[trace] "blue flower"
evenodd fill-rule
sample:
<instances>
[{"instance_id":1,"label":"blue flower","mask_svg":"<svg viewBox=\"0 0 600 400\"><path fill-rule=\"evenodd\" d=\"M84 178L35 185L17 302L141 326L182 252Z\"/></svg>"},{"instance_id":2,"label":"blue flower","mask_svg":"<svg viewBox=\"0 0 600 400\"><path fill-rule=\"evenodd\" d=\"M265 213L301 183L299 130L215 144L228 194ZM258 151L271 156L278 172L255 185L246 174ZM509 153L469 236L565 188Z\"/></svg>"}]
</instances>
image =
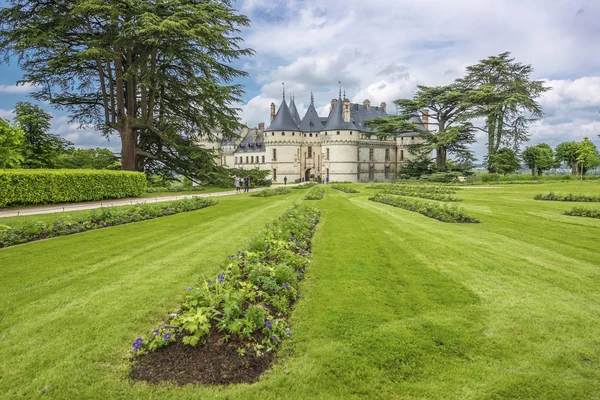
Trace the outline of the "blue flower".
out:
<instances>
[{"instance_id":1,"label":"blue flower","mask_svg":"<svg viewBox=\"0 0 600 400\"><path fill-rule=\"evenodd\" d=\"M284 285L285 289L289 291L290 289L290 287L288 283L284 283Z\"/></svg>"},{"instance_id":2,"label":"blue flower","mask_svg":"<svg viewBox=\"0 0 600 400\"><path fill-rule=\"evenodd\" d=\"M219 283L223 283L225 275L223 272L222 274L218 276L218 279Z\"/></svg>"},{"instance_id":3,"label":"blue flower","mask_svg":"<svg viewBox=\"0 0 600 400\"><path fill-rule=\"evenodd\" d=\"M278 340L277 339L277 338L274 334L272 337L271 335L271 340L274 341Z\"/></svg>"},{"instance_id":4,"label":"blue flower","mask_svg":"<svg viewBox=\"0 0 600 400\"><path fill-rule=\"evenodd\" d=\"M188 287L187 290L187 291L191 291L192 289L192 287Z\"/></svg>"},{"instance_id":5,"label":"blue flower","mask_svg":"<svg viewBox=\"0 0 600 400\"><path fill-rule=\"evenodd\" d=\"M154 330L153 332L155 337L156 336L157 336L161 333L157 330Z\"/></svg>"},{"instance_id":6,"label":"blue flower","mask_svg":"<svg viewBox=\"0 0 600 400\"><path fill-rule=\"evenodd\" d=\"M140 337L136 339L132 345L132 347L135 351L139 351L140 347L141 349L141 345L143 341L144 340Z\"/></svg>"},{"instance_id":7,"label":"blue flower","mask_svg":"<svg viewBox=\"0 0 600 400\"><path fill-rule=\"evenodd\" d=\"M268 328L272 328L272 324L270 320L267 319L265 323L266 327Z\"/></svg>"},{"instance_id":8,"label":"blue flower","mask_svg":"<svg viewBox=\"0 0 600 400\"><path fill-rule=\"evenodd\" d=\"M170 333L166 333L163 337L168 340L171 339L171 335Z\"/></svg>"},{"instance_id":9,"label":"blue flower","mask_svg":"<svg viewBox=\"0 0 600 400\"><path fill-rule=\"evenodd\" d=\"M214 282L210 280L207 280L207 283L210 285L214 284Z\"/></svg>"}]
</instances>

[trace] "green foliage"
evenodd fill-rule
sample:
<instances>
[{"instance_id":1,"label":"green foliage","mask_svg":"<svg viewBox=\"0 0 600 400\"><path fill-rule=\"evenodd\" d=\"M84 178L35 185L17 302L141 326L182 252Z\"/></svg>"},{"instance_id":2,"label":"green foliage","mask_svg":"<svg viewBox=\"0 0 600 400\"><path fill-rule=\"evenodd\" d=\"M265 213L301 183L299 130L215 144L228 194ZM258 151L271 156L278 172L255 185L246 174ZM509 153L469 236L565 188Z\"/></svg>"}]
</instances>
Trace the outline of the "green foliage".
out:
<instances>
[{"instance_id":1,"label":"green foliage","mask_svg":"<svg viewBox=\"0 0 600 400\"><path fill-rule=\"evenodd\" d=\"M433 173L429 175L425 175L420 178L424 181L440 183L448 183L457 181L458 177L465 175L461 172L454 171L450 172L443 172Z\"/></svg>"},{"instance_id":2,"label":"green foliage","mask_svg":"<svg viewBox=\"0 0 600 400\"><path fill-rule=\"evenodd\" d=\"M600 156L596 147L594 143L593 143L586 137L582 142L578 143L577 156L577 163L579 170L579 175L583 176L587 170L597 167L600 163Z\"/></svg>"},{"instance_id":3,"label":"green foliage","mask_svg":"<svg viewBox=\"0 0 600 400\"><path fill-rule=\"evenodd\" d=\"M552 192L544 195L538 194L533 198L536 200L562 201L567 202L600 202L600 195L591 195L573 194L571 193L567 194L563 194Z\"/></svg>"},{"instance_id":4,"label":"green foliage","mask_svg":"<svg viewBox=\"0 0 600 400\"><path fill-rule=\"evenodd\" d=\"M446 202L454 202L461 201L461 199L452 196L452 194L446 192L451 191L446 189L438 189L434 187L430 188L425 186L415 186L411 187L405 186L395 185L388 188L383 189L382 193L404 196L421 198Z\"/></svg>"},{"instance_id":5,"label":"green foliage","mask_svg":"<svg viewBox=\"0 0 600 400\"><path fill-rule=\"evenodd\" d=\"M543 171L556 166L556 163L554 153L549 144L541 143L536 145L527 147L523 152L522 155L523 160L528 167L532 170L532 175L542 175Z\"/></svg>"},{"instance_id":6,"label":"green foliage","mask_svg":"<svg viewBox=\"0 0 600 400\"><path fill-rule=\"evenodd\" d=\"M432 174L432 164L430 159L424 155L422 155L412 160L408 160L407 162L400 164L397 177L399 179L403 179L418 178L424 175Z\"/></svg>"},{"instance_id":7,"label":"green foliage","mask_svg":"<svg viewBox=\"0 0 600 400\"><path fill-rule=\"evenodd\" d=\"M387 204L399 208L419 213L430 218L436 219L442 222L455 223L477 223L479 221L466 213L464 209L454 206L450 206L443 204L422 201L400 196L383 193L377 193L368 200Z\"/></svg>"},{"instance_id":8,"label":"green foliage","mask_svg":"<svg viewBox=\"0 0 600 400\"><path fill-rule=\"evenodd\" d=\"M313 208L293 206L252 240L248 249L228 258L224 271L215 278L203 280L195 287L188 288L181 312L175 314L165 327L154 330L152 335L138 338L132 345L134 352L139 355L169 344L163 340L167 330L180 338L183 344L194 346L209 333L213 325L228 338L235 336L243 343L236 350L242 357L250 346L260 357L264 352L276 349L283 340L291 335L287 320L291 304L297 300L298 281L309 261L307 257L310 252L310 241L319 218L319 211ZM297 260L291 264L287 260Z\"/></svg>"},{"instance_id":9,"label":"green foliage","mask_svg":"<svg viewBox=\"0 0 600 400\"><path fill-rule=\"evenodd\" d=\"M304 196L303 200L319 200L323 199L324 195L324 189L320 187L314 187Z\"/></svg>"},{"instance_id":10,"label":"green foliage","mask_svg":"<svg viewBox=\"0 0 600 400\"><path fill-rule=\"evenodd\" d=\"M36 205L66 202L76 202L131 197L140 196L146 192L146 179L143 173L119 171L73 170L0 170L0 207L16 205Z\"/></svg>"},{"instance_id":11,"label":"green foliage","mask_svg":"<svg viewBox=\"0 0 600 400\"><path fill-rule=\"evenodd\" d=\"M509 148L503 148L488 156L488 170L501 174L508 174L513 173L520 169L519 159L515 151Z\"/></svg>"},{"instance_id":12,"label":"green foliage","mask_svg":"<svg viewBox=\"0 0 600 400\"><path fill-rule=\"evenodd\" d=\"M11 126L8 122L1 118L0 119L0 168L18 168L23 160L22 149L22 145L24 138L24 133L19 127Z\"/></svg>"},{"instance_id":13,"label":"green foliage","mask_svg":"<svg viewBox=\"0 0 600 400\"><path fill-rule=\"evenodd\" d=\"M333 189L347 193L360 193L360 191L345 185L333 184L331 186L332 190Z\"/></svg>"},{"instance_id":14,"label":"green foliage","mask_svg":"<svg viewBox=\"0 0 600 400\"><path fill-rule=\"evenodd\" d=\"M592 218L600 218L600 208L573 207L575 208L572 209L564 212L564 215L574 216L578 216Z\"/></svg>"},{"instance_id":15,"label":"green foliage","mask_svg":"<svg viewBox=\"0 0 600 400\"><path fill-rule=\"evenodd\" d=\"M98 211L94 210L89 214L76 217L72 216L60 217L54 221L48 222L37 220L30 220L22 224L13 224L12 226L0 225L0 248L47 238L62 236L113 226L146 220L179 213L197 210L217 204L214 200L196 197L174 201L121 207L105 207Z\"/></svg>"},{"instance_id":16,"label":"green foliage","mask_svg":"<svg viewBox=\"0 0 600 400\"><path fill-rule=\"evenodd\" d=\"M113 152L105 148L95 148L91 149L72 149L65 152L60 155L55 163L58 168L71 169L94 169L98 170L107 169L120 169L119 159Z\"/></svg>"},{"instance_id":17,"label":"green foliage","mask_svg":"<svg viewBox=\"0 0 600 400\"><path fill-rule=\"evenodd\" d=\"M256 192L250 194L251 197L268 197L287 194L292 193L291 189L280 187L278 188L266 190L263 190Z\"/></svg>"},{"instance_id":18,"label":"green foliage","mask_svg":"<svg viewBox=\"0 0 600 400\"><path fill-rule=\"evenodd\" d=\"M578 143L574 141L570 141L566 142L563 142L558 145L555 150L555 157L557 162L560 163L564 162L571 167L573 175L577 175L577 163Z\"/></svg>"},{"instance_id":19,"label":"green foliage","mask_svg":"<svg viewBox=\"0 0 600 400\"><path fill-rule=\"evenodd\" d=\"M273 182L269 179L265 179L267 175L269 175L270 171L254 169L247 170L239 169L221 169L219 172L203 181L202 183L208 184L221 187L234 187L234 177L237 176L242 177L248 176L250 180L250 187L270 187Z\"/></svg>"},{"instance_id":20,"label":"green foliage","mask_svg":"<svg viewBox=\"0 0 600 400\"><path fill-rule=\"evenodd\" d=\"M292 189L297 190L303 190L311 188L317 185L317 183L313 182L308 182L310 183L305 183L295 186L291 187Z\"/></svg>"}]
</instances>

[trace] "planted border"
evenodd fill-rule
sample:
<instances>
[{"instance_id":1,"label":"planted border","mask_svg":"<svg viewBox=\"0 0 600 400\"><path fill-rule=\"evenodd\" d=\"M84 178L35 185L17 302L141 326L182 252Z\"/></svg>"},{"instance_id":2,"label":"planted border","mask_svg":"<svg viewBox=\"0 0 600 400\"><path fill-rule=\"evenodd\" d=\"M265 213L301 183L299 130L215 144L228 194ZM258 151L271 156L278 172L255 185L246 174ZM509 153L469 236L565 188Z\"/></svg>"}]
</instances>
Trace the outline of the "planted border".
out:
<instances>
[{"instance_id":1,"label":"planted border","mask_svg":"<svg viewBox=\"0 0 600 400\"><path fill-rule=\"evenodd\" d=\"M273 354L282 342L292 335L287 319L294 303L298 298L298 283L302 279L311 249L310 242L320 215L318 209L302 206L293 206L252 240L244 251L238 251L235 256L229 256L221 274L188 288L180 311L171 315L171 320L150 334L135 340L132 346L135 355L131 378L153 382L175 381L181 384L197 382L209 384L252 382L269 366Z\"/></svg>"},{"instance_id":2,"label":"planted border","mask_svg":"<svg viewBox=\"0 0 600 400\"><path fill-rule=\"evenodd\" d=\"M310 192L302 199L305 200L319 200L323 199L324 195L324 189L319 187L314 187L314 188L310 190Z\"/></svg>"},{"instance_id":3,"label":"planted border","mask_svg":"<svg viewBox=\"0 0 600 400\"><path fill-rule=\"evenodd\" d=\"M571 193L567 194L563 194L551 192L545 195L541 194L537 194L534 198L534 200L560 201L567 202L600 202L600 195L591 195L573 194Z\"/></svg>"},{"instance_id":4,"label":"planted border","mask_svg":"<svg viewBox=\"0 0 600 400\"><path fill-rule=\"evenodd\" d=\"M405 197L381 193L378 193L368 199L369 200L389 205L411 211L419 213L430 218L436 219L442 222L451 223L479 223L477 219L467 214L465 210L459 207L453 205L441 204L418 200Z\"/></svg>"},{"instance_id":5,"label":"planted border","mask_svg":"<svg viewBox=\"0 0 600 400\"><path fill-rule=\"evenodd\" d=\"M311 183L306 183L292 187L292 189L298 190L302 190L311 188L317 185L317 183L313 182L309 182Z\"/></svg>"},{"instance_id":6,"label":"planted border","mask_svg":"<svg viewBox=\"0 0 600 400\"><path fill-rule=\"evenodd\" d=\"M0 248L6 247L43 239L68 235L113 226L151 219L200 209L218 204L215 200L197 197L168 202L119 207L102 207L99 212L92 210L90 214L71 219L67 218L62 218L50 223L39 221L29 221L20 226L13 227L0 224Z\"/></svg>"},{"instance_id":7,"label":"planted border","mask_svg":"<svg viewBox=\"0 0 600 400\"><path fill-rule=\"evenodd\" d=\"M261 191L250 194L250 197L269 197L278 195L282 195L291 193L291 190L287 188L277 188L275 189L261 190Z\"/></svg>"},{"instance_id":8,"label":"planted border","mask_svg":"<svg viewBox=\"0 0 600 400\"><path fill-rule=\"evenodd\" d=\"M600 208L575 207L572 209L564 212L564 215L575 216L585 217L590 218L600 218Z\"/></svg>"},{"instance_id":9,"label":"planted border","mask_svg":"<svg viewBox=\"0 0 600 400\"><path fill-rule=\"evenodd\" d=\"M394 190L398 189L409 190L418 190L424 192L440 194L455 194L457 190L462 190L461 188L444 185L437 185L423 184L419 185L409 184L400 184L396 183L394 184L372 184L367 186L366 188L371 189Z\"/></svg>"},{"instance_id":10,"label":"planted border","mask_svg":"<svg viewBox=\"0 0 600 400\"><path fill-rule=\"evenodd\" d=\"M385 189L384 188L383 193L412 197L420 198L439 201L448 202L455 202L462 201L461 199L454 197L450 194L446 194L442 192L426 191L410 188L396 187Z\"/></svg>"},{"instance_id":11,"label":"planted border","mask_svg":"<svg viewBox=\"0 0 600 400\"><path fill-rule=\"evenodd\" d=\"M333 189L347 193L360 193L359 191L355 189L348 186L335 184L332 184L331 187Z\"/></svg>"}]
</instances>

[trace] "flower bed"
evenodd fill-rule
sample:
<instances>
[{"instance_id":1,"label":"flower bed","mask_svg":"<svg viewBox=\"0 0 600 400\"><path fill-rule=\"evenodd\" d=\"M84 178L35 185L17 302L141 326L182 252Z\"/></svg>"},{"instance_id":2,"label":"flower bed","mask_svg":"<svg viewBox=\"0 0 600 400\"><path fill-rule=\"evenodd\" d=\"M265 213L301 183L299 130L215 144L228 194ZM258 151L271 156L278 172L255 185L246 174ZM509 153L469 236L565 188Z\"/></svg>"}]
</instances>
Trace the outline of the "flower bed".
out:
<instances>
[{"instance_id":1,"label":"flower bed","mask_svg":"<svg viewBox=\"0 0 600 400\"><path fill-rule=\"evenodd\" d=\"M305 200L319 200L323 199L324 195L324 189L323 189L319 187L315 187L302 199Z\"/></svg>"},{"instance_id":2,"label":"flower bed","mask_svg":"<svg viewBox=\"0 0 600 400\"><path fill-rule=\"evenodd\" d=\"M309 182L311 183L306 183L292 187L292 189L298 190L302 190L311 188L317 185L317 183L313 182Z\"/></svg>"},{"instance_id":3,"label":"flower bed","mask_svg":"<svg viewBox=\"0 0 600 400\"><path fill-rule=\"evenodd\" d=\"M360 193L359 191L348 186L342 185L334 184L330 186L333 188L333 189L347 193Z\"/></svg>"},{"instance_id":4,"label":"flower bed","mask_svg":"<svg viewBox=\"0 0 600 400\"><path fill-rule=\"evenodd\" d=\"M600 208L573 207L575 208L572 209L564 212L565 215L574 216L578 216L592 218L600 218Z\"/></svg>"},{"instance_id":5,"label":"flower bed","mask_svg":"<svg viewBox=\"0 0 600 400\"><path fill-rule=\"evenodd\" d=\"M408 187L395 186L390 188L385 189L381 192L385 193L403 196L414 197L432 200L447 202L454 202L461 201L461 199L454 197L450 194L446 194L442 192L424 190Z\"/></svg>"},{"instance_id":6,"label":"flower bed","mask_svg":"<svg viewBox=\"0 0 600 400\"><path fill-rule=\"evenodd\" d=\"M600 195L591 195L571 194L573 193L566 194L562 194L551 192L545 195L539 194L534 197L535 200L561 201L568 202L600 202Z\"/></svg>"},{"instance_id":7,"label":"flower bed","mask_svg":"<svg viewBox=\"0 0 600 400\"><path fill-rule=\"evenodd\" d=\"M397 184L372 184L367 186L366 188L371 189L394 190L417 190L423 192L439 194L455 194L456 190L461 190L461 188L453 187L442 185L425 185L427 184L419 185L401 184L395 183Z\"/></svg>"},{"instance_id":8,"label":"flower bed","mask_svg":"<svg viewBox=\"0 0 600 400\"><path fill-rule=\"evenodd\" d=\"M442 222L455 223L478 223L479 221L473 217L469 216L464 209L454 206L449 206L445 204L441 204L417 200L405 197L381 193L378 193L374 196L369 198L369 200L416 212L431 218L436 219Z\"/></svg>"},{"instance_id":9,"label":"flower bed","mask_svg":"<svg viewBox=\"0 0 600 400\"><path fill-rule=\"evenodd\" d=\"M197 210L217 204L215 200L195 197L191 198L161 203L144 204L122 207L103 207L98 213L94 209L90 214L73 218L62 218L50 223L46 223L42 221L31 221L19 226L12 227L0 224L0 248L47 238L62 236L91 230L141 221L184 212Z\"/></svg>"},{"instance_id":10,"label":"flower bed","mask_svg":"<svg viewBox=\"0 0 600 400\"><path fill-rule=\"evenodd\" d=\"M269 197L278 195L282 195L291 193L291 190L287 188L275 188L277 189L261 190L261 191L250 194L251 197Z\"/></svg>"},{"instance_id":11,"label":"flower bed","mask_svg":"<svg viewBox=\"0 0 600 400\"><path fill-rule=\"evenodd\" d=\"M173 380L182 383L200 382L206 384L216 384L253 381L268 367L273 353L283 341L292 335L287 319L294 303L299 298L298 285L309 262L308 256L311 252L310 242L319 219L319 211L313 208L293 206L252 240L245 250L229 257L221 274L188 288L180 311L171 315L171 320L150 334L135 340L132 345L135 355L135 363L131 375L135 379L154 382ZM179 362L181 354L193 354L183 362ZM154 351L166 347L159 352Z\"/></svg>"}]
</instances>

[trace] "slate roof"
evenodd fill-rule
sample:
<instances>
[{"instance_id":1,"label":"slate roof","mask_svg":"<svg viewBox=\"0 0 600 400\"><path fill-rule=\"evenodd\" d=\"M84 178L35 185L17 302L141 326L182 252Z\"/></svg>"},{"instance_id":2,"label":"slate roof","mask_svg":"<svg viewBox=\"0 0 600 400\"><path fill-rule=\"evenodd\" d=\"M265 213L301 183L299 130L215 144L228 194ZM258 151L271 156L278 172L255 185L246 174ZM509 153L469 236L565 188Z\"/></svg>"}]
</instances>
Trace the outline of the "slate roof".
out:
<instances>
[{"instance_id":1,"label":"slate roof","mask_svg":"<svg viewBox=\"0 0 600 400\"><path fill-rule=\"evenodd\" d=\"M424 124L423 124L421 119L419 116L415 114L408 121L416 124L418 128L418 131L425 131L426 130ZM402 132L397 135L402 136L415 136L420 132L414 133L416 132Z\"/></svg>"},{"instance_id":2,"label":"slate roof","mask_svg":"<svg viewBox=\"0 0 600 400\"><path fill-rule=\"evenodd\" d=\"M311 96L311 102L304 117L301 122L299 127L302 132L317 132L322 130L325 122L328 119L319 117L318 113L314 107L314 102Z\"/></svg>"},{"instance_id":3,"label":"slate roof","mask_svg":"<svg viewBox=\"0 0 600 400\"><path fill-rule=\"evenodd\" d=\"M286 102L284 98L274 118L269 127L266 131L299 131L298 124L294 120Z\"/></svg>"},{"instance_id":4,"label":"slate roof","mask_svg":"<svg viewBox=\"0 0 600 400\"><path fill-rule=\"evenodd\" d=\"M301 119L299 115L298 111L295 104L294 98L292 96L291 101L289 107L292 118L293 118L296 125L300 125Z\"/></svg>"},{"instance_id":5,"label":"slate roof","mask_svg":"<svg viewBox=\"0 0 600 400\"><path fill-rule=\"evenodd\" d=\"M254 129L250 129L249 131L240 143L237 148L236 152L244 153L251 152L264 152L265 148L263 144L264 132L258 129L257 139L254 138Z\"/></svg>"},{"instance_id":6,"label":"slate roof","mask_svg":"<svg viewBox=\"0 0 600 400\"><path fill-rule=\"evenodd\" d=\"M350 104L350 118L356 126L356 129L362 132L374 132L377 130L374 128L370 128L365 125L365 121L375 118L384 118L388 116L386 112L380 107L375 107L371 106L368 110L363 104Z\"/></svg>"},{"instance_id":7,"label":"slate roof","mask_svg":"<svg viewBox=\"0 0 600 400\"><path fill-rule=\"evenodd\" d=\"M323 131L332 130L357 130L356 126L352 121L352 117L350 122L344 122L342 114L343 101L340 95L337 102L332 110L331 110L326 123L322 129Z\"/></svg>"}]
</instances>

